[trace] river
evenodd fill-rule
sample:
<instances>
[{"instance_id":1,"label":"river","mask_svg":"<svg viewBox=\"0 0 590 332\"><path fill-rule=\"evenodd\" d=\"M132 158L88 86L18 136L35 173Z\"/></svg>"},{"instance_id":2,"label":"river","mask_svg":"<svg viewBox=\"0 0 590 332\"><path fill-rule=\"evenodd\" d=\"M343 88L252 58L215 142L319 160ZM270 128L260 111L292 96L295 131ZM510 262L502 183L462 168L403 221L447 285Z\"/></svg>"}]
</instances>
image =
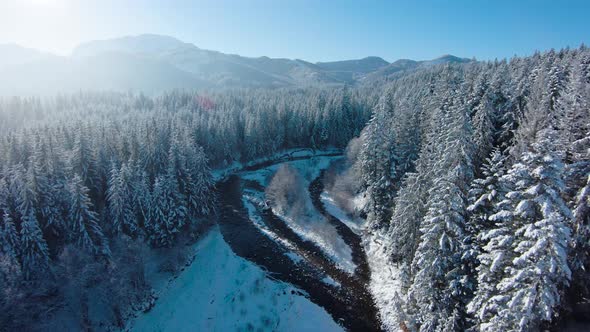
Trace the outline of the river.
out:
<instances>
[{"instance_id":1,"label":"river","mask_svg":"<svg viewBox=\"0 0 590 332\"><path fill-rule=\"evenodd\" d=\"M292 284L306 292L310 300L324 308L343 327L351 331L381 331L380 324L374 302L368 289L370 272L360 237L339 220L326 212L320 199L320 195L323 190L323 170L319 177L310 182L309 189L313 204L329 223L335 226L339 234L352 250L352 258L357 267L353 275L338 268L314 243L304 240L297 235L280 219L269 210L259 210L258 212L266 226L276 234L294 244L294 248L289 249L265 235L250 221L248 212L242 201L243 189L262 190L259 184L244 180L238 175L233 175L217 184L220 205L219 224L222 235L234 253L266 269L270 277ZM293 251L305 259L299 262L295 262L284 254L288 251ZM254 171L270 166L273 161L247 167L247 171ZM324 281L328 276L341 286L329 285ZM297 157L298 160L312 157Z\"/></svg>"}]
</instances>

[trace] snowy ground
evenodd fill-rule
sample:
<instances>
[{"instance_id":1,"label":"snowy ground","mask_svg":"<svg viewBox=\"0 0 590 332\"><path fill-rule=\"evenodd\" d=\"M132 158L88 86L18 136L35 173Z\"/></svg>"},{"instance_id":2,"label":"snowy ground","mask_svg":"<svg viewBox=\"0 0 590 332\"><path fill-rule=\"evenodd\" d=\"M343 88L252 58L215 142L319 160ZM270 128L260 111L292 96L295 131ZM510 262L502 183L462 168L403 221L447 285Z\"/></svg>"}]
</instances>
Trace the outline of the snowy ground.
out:
<instances>
[{"instance_id":1,"label":"snowy ground","mask_svg":"<svg viewBox=\"0 0 590 332\"><path fill-rule=\"evenodd\" d=\"M388 243L377 234L370 234L365 242L365 248L369 265L371 272L371 278L369 287L378 308L383 328L388 331L400 331L400 322L403 318L398 315L402 311L398 309L400 302L401 293L400 271L388 261L390 256L386 253L383 243ZM362 218L355 220L351 217L337 205L328 192L324 191L321 196L321 200L325 207L327 212L339 219L357 234L361 234L364 226ZM361 195L360 195L355 198L354 205L360 205L365 204Z\"/></svg>"},{"instance_id":2,"label":"snowy ground","mask_svg":"<svg viewBox=\"0 0 590 332\"><path fill-rule=\"evenodd\" d=\"M364 220L357 218L353 218L348 215L345 211L338 206L334 200L327 191L323 191L320 198L327 212L339 220L350 228L354 232L360 235L363 229L364 225Z\"/></svg>"},{"instance_id":3,"label":"snowy ground","mask_svg":"<svg viewBox=\"0 0 590 332\"><path fill-rule=\"evenodd\" d=\"M287 239L282 238L276 234L269 228L266 225L262 220L254 204L260 204L261 200L256 196L259 196L252 192L249 194L245 194L242 200L244 205L247 209L250 221L264 234L272 240L280 244L289 250L286 254L294 263L298 263L303 260L303 257L294 252L297 247Z\"/></svg>"},{"instance_id":4,"label":"snowy ground","mask_svg":"<svg viewBox=\"0 0 590 332\"><path fill-rule=\"evenodd\" d=\"M329 223L323 216L317 214L305 220L294 219L280 214L274 210L272 211L282 220L298 235L303 239L314 243L335 263L338 268L345 271L350 274L354 274L356 266L352 260L352 250L339 235L335 227Z\"/></svg>"},{"instance_id":5,"label":"snowy ground","mask_svg":"<svg viewBox=\"0 0 590 332\"><path fill-rule=\"evenodd\" d=\"M302 220L283 215L274 210L272 211L282 220L298 235L303 239L314 243L341 269L351 274L355 272L356 266L352 260L352 250L339 235L335 227L328 222L323 216L317 213ZM314 157L303 160L292 161L274 165L255 171L241 172L239 176L246 180L256 181L265 187L268 185L273 175L283 164L287 164L292 167L298 170L305 180L305 186L307 187L311 181L318 177L322 169L328 168L331 162L342 157L339 156L335 157ZM253 213L253 206L247 205L263 199L260 193L250 192L244 202L249 211L251 219L256 223L257 218ZM258 223L257 227L264 227ZM263 230L268 235L268 230Z\"/></svg>"},{"instance_id":6,"label":"snowy ground","mask_svg":"<svg viewBox=\"0 0 590 332\"><path fill-rule=\"evenodd\" d=\"M212 173L214 180L217 181L222 179L231 174L238 172L245 167L258 164L263 162L275 160L279 160L284 159L288 157L302 157L318 155L325 154L338 153L343 150L332 148L334 149L330 149L316 150L305 148L298 148L296 149L291 149L279 152L269 157L259 158L246 163L243 163L236 161L225 167L214 169Z\"/></svg>"},{"instance_id":7,"label":"snowy ground","mask_svg":"<svg viewBox=\"0 0 590 332\"><path fill-rule=\"evenodd\" d=\"M372 294L379 312L383 328L388 331L399 331L401 318L399 316L400 310L398 310L401 284L400 279L400 271L392 265L386 252L383 244L387 242L382 241L378 235L370 235L365 244L365 248L370 269L371 269L371 278L369 288Z\"/></svg>"},{"instance_id":8,"label":"snowy ground","mask_svg":"<svg viewBox=\"0 0 590 332\"><path fill-rule=\"evenodd\" d=\"M162 291L156 305L151 311L139 315L129 326L131 331L260 331L343 331L342 327L335 323L329 314L322 308L309 301L299 290L288 284L270 279L261 268L235 255L224 240L218 228L214 228L205 238L198 242L196 249L196 256L192 264Z\"/></svg>"},{"instance_id":9,"label":"snowy ground","mask_svg":"<svg viewBox=\"0 0 590 332\"><path fill-rule=\"evenodd\" d=\"M326 169L332 161L343 157L339 156L331 157L320 156L302 160L290 161L273 165L256 171L242 172L239 174L243 179L255 181L266 187L271 179L272 175L283 165L286 164L298 170L307 182L307 185L314 179L318 177L322 169ZM335 151L322 151L316 153L330 153Z\"/></svg>"}]
</instances>

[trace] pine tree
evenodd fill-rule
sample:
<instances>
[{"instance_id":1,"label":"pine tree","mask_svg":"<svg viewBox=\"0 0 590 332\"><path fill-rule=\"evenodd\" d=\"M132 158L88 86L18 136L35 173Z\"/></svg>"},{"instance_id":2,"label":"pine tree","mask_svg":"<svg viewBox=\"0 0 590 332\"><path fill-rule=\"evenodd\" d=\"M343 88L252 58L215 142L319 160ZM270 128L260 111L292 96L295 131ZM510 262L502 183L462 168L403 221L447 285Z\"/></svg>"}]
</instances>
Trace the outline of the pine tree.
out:
<instances>
[{"instance_id":1,"label":"pine tree","mask_svg":"<svg viewBox=\"0 0 590 332\"><path fill-rule=\"evenodd\" d=\"M495 149L482 167L482 173L483 177L474 179L468 194L468 198L469 206L466 208L470 215L468 228L474 239L474 249L480 248L483 244L481 240L476 237L493 226L493 222L488 218L495 213L495 208L498 203L504 196L504 189L499 182L505 172L504 165L506 159L498 149Z\"/></svg>"},{"instance_id":2,"label":"pine tree","mask_svg":"<svg viewBox=\"0 0 590 332\"><path fill-rule=\"evenodd\" d=\"M357 166L361 175L363 184L371 202L369 209L369 222L372 227L381 227L384 223L384 219L388 212L390 203L393 196L394 184L399 176L397 171L398 157L393 141L394 135L386 127L385 113L392 111L387 109L382 109L378 115L374 116L361 135L363 143L360 154L359 161Z\"/></svg>"},{"instance_id":3,"label":"pine tree","mask_svg":"<svg viewBox=\"0 0 590 332\"><path fill-rule=\"evenodd\" d=\"M421 224L420 230L422 234L413 263L415 273L412 285L408 293L420 331L450 331L464 329L462 302L466 292L466 280L462 260L466 247L465 243L467 236L465 229L464 210L464 199L460 189L450 178L438 179L430 192L431 198L427 214Z\"/></svg>"},{"instance_id":4,"label":"pine tree","mask_svg":"<svg viewBox=\"0 0 590 332\"><path fill-rule=\"evenodd\" d=\"M0 248L2 253L16 260L19 256L20 246L20 240L14 222L9 214L5 211L1 219L3 221L0 225L0 242L2 245Z\"/></svg>"},{"instance_id":5,"label":"pine tree","mask_svg":"<svg viewBox=\"0 0 590 332\"><path fill-rule=\"evenodd\" d=\"M23 216L22 219L20 235L20 259L24 274L25 279L34 279L37 275L49 267L49 253L47 245L40 228L37 220L33 212L29 210L29 214Z\"/></svg>"},{"instance_id":6,"label":"pine tree","mask_svg":"<svg viewBox=\"0 0 590 332\"><path fill-rule=\"evenodd\" d=\"M88 137L89 133L87 132L88 128L85 128L79 123L70 157L69 165L72 174L77 174L81 179L84 186L91 190L95 189L98 180L96 172L96 162L95 155Z\"/></svg>"},{"instance_id":7,"label":"pine tree","mask_svg":"<svg viewBox=\"0 0 590 332\"><path fill-rule=\"evenodd\" d=\"M131 185L133 180L130 175L130 169L124 164L120 169L114 164L112 166L108 183L107 198L109 205L109 210L114 233L124 231L130 235L135 235L138 227L137 222L137 218L132 204L134 203L131 191L132 190Z\"/></svg>"},{"instance_id":8,"label":"pine tree","mask_svg":"<svg viewBox=\"0 0 590 332\"><path fill-rule=\"evenodd\" d=\"M187 212L183 196L179 191L178 182L170 169L164 176L159 176L156 180L152 196L152 200L149 219L147 225L150 241L156 245L161 246L170 246L173 242L176 235L186 223Z\"/></svg>"},{"instance_id":9,"label":"pine tree","mask_svg":"<svg viewBox=\"0 0 590 332\"><path fill-rule=\"evenodd\" d=\"M475 110L475 114L473 120L474 144L476 149L474 161L477 170L491 152L495 142L496 133L495 122L495 116L492 103L487 96L482 103L477 106Z\"/></svg>"},{"instance_id":10,"label":"pine tree","mask_svg":"<svg viewBox=\"0 0 590 332\"><path fill-rule=\"evenodd\" d=\"M561 144L560 148L565 151L566 161L570 162L579 159L579 153L586 149L581 148L574 142L579 142L588 136L590 132L590 82L587 82L584 76L583 71L584 66L590 65L590 59L585 65L583 58L573 64L569 79L564 91L556 101L556 109L558 120L557 126L560 131L559 135L561 140ZM585 143L586 147L590 146L590 143Z\"/></svg>"},{"instance_id":11,"label":"pine tree","mask_svg":"<svg viewBox=\"0 0 590 332\"><path fill-rule=\"evenodd\" d=\"M57 186L53 184L50 176L47 153L48 154L47 148L38 136L33 148L33 152L29 159L28 167L26 177L26 182L35 197L35 208L38 214L43 229L51 228L55 229L63 226L63 219L58 200L59 193Z\"/></svg>"},{"instance_id":12,"label":"pine tree","mask_svg":"<svg viewBox=\"0 0 590 332\"><path fill-rule=\"evenodd\" d=\"M505 274L495 287L495 291L491 290L488 303L481 303L471 308L480 319L479 326L481 330L497 330L523 331L537 329L542 321L550 321L560 301L560 293L570 280L571 274L567 261L567 254L571 231L568 224L572 214L561 197L563 186L563 165L559 157L552 149L555 138L554 132L548 129L542 131L539 141L532 144L532 151L523 154L521 163L515 164L503 178L513 190L506 194L507 201L499 212L492 216L492 220L502 220L495 229L485 235L490 241L480 261L493 272L503 270ZM493 286L482 283L480 289L484 287L489 290ZM511 257L505 257L508 253Z\"/></svg>"},{"instance_id":13,"label":"pine tree","mask_svg":"<svg viewBox=\"0 0 590 332\"><path fill-rule=\"evenodd\" d=\"M391 258L396 262L402 262L409 265L412 261L417 246L420 233L420 227L421 219L424 215L425 203L421 194L424 190L417 173L408 173L402 184L398 194L395 200L395 206L390 223L390 227L387 233L391 242L390 246Z\"/></svg>"},{"instance_id":14,"label":"pine tree","mask_svg":"<svg viewBox=\"0 0 590 332\"><path fill-rule=\"evenodd\" d=\"M68 221L71 228L71 239L81 247L90 251L96 254L109 255L109 249L103 234L102 229L98 223L98 216L96 212L92 210L93 205L88 194L89 190L83 183L82 178L76 174L70 181L68 185L69 198Z\"/></svg>"},{"instance_id":15,"label":"pine tree","mask_svg":"<svg viewBox=\"0 0 590 332\"><path fill-rule=\"evenodd\" d=\"M572 290L578 293L573 295L578 298L583 298L590 295L590 268L590 175L588 175L586 185L580 189L576 197L573 213L572 238L572 244L570 262L573 274L573 281Z\"/></svg>"}]
</instances>

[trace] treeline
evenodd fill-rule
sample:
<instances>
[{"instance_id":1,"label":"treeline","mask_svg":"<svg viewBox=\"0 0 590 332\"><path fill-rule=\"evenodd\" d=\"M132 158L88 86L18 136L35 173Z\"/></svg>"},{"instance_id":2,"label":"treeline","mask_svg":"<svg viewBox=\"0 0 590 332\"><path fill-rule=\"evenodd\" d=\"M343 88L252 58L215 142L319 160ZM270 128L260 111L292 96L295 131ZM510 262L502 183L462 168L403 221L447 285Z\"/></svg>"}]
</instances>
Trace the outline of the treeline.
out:
<instances>
[{"instance_id":1,"label":"treeline","mask_svg":"<svg viewBox=\"0 0 590 332\"><path fill-rule=\"evenodd\" d=\"M411 330L430 331L529 331L546 327L590 297L590 238L589 217L590 195L590 51L583 47L538 53L530 57L462 65L448 65L414 73L391 82L370 122L354 145L361 147L353 157L352 173L369 200L365 208L374 235L387 239L386 246L392 267L399 269L402 282L397 321Z\"/></svg>"},{"instance_id":2,"label":"treeline","mask_svg":"<svg viewBox=\"0 0 590 332\"><path fill-rule=\"evenodd\" d=\"M345 146L351 137L358 135L372 108L370 96L347 88L331 90L244 90L204 95L185 92L173 92L151 99L140 94L84 93L47 99L13 98L0 101L0 243L0 277L2 281L2 326L19 326L19 314L27 311L18 305L35 296L23 289L59 278L60 272L87 265L108 270L112 280L127 280L119 272L128 268L113 263L140 250L145 242L153 247L173 247L179 236L188 238L215 209L215 193L211 168L270 155L283 149L297 147ZM144 283L140 267L131 272L138 280L129 284ZM128 260L127 265L142 264Z\"/></svg>"}]
</instances>

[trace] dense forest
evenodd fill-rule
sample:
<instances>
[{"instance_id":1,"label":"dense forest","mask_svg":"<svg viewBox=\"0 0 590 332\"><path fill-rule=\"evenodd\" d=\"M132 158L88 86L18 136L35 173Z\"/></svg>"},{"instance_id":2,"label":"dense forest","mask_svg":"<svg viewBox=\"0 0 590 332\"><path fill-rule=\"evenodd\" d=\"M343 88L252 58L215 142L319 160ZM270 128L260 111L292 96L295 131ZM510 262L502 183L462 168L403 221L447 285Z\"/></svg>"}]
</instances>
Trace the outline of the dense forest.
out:
<instances>
[{"instance_id":1,"label":"dense forest","mask_svg":"<svg viewBox=\"0 0 590 332\"><path fill-rule=\"evenodd\" d=\"M90 286L102 285L101 294L112 299L111 309L117 316L150 296L142 254L151 248L170 248L197 236L201 228L217 216L214 171L294 148L346 148L347 163L336 179L353 196L366 197L366 204L357 213L366 217L368 225L362 237L368 247L379 241L390 268L400 272L401 289L377 301L383 328L428 331L526 331L552 327L590 298L590 51L585 46L499 61L440 64L400 73L384 81L343 87L228 90L201 92L174 91L153 98L133 93L81 93L47 98L7 98L0 100L0 324L5 329L43 329L58 301L78 307L83 322Z\"/></svg>"},{"instance_id":2,"label":"dense forest","mask_svg":"<svg viewBox=\"0 0 590 332\"><path fill-rule=\"evenodd\" d=\"M113 302L113 308L120 317L121 306L131 306L136 298L149 296L149 288L143 277L144 263L137 255L146 244L156 247L173 247L180 237L194 237L206 219L215 218L215 194L211 166L219 168L273 154L288 148L337 146L344 147L353 136L359 134L377 97L345 88L336 90L238 91L203 95L177 91L154 98L131 94L105 93L84 93L41 100L37 98L13 98L2 100L0 108L2 135L0 146L0 203L2 256L2 313L0 325L7 328L30 322L26 317L32 313L38 315L54 305L39 301L40 297L58 301L54 293L65 293L68 286L58 288L65 279L77 279L82 275L86 284L102 283L108 294L117 292L121 303ZM106 272L103 280L95 275L96 271ZM84 302L86 294L80 294L75 301Z\"/></svg>"},{"instance_id":3,"label":"dense forest","mask_svg":"<svg viewBox=\"0 0 590 332\"><path fill-rule=\"evenodd\" d=\"M402 277L402 293L392 301L394 321L412 330L431 331L475 330L482 331L522 331L537 330L571 311L589 296L589 267L590 81L590 53L586 47L573 50L549 51L524 58L456 66L443 66L412 74L392 82L382 97L350 158L352 167L349 171L358 180L358 188L370 197L366 210L373 233L367 237L386 239L384 246L392 265L399 269Z\"/></svg>"}]
</instances>

